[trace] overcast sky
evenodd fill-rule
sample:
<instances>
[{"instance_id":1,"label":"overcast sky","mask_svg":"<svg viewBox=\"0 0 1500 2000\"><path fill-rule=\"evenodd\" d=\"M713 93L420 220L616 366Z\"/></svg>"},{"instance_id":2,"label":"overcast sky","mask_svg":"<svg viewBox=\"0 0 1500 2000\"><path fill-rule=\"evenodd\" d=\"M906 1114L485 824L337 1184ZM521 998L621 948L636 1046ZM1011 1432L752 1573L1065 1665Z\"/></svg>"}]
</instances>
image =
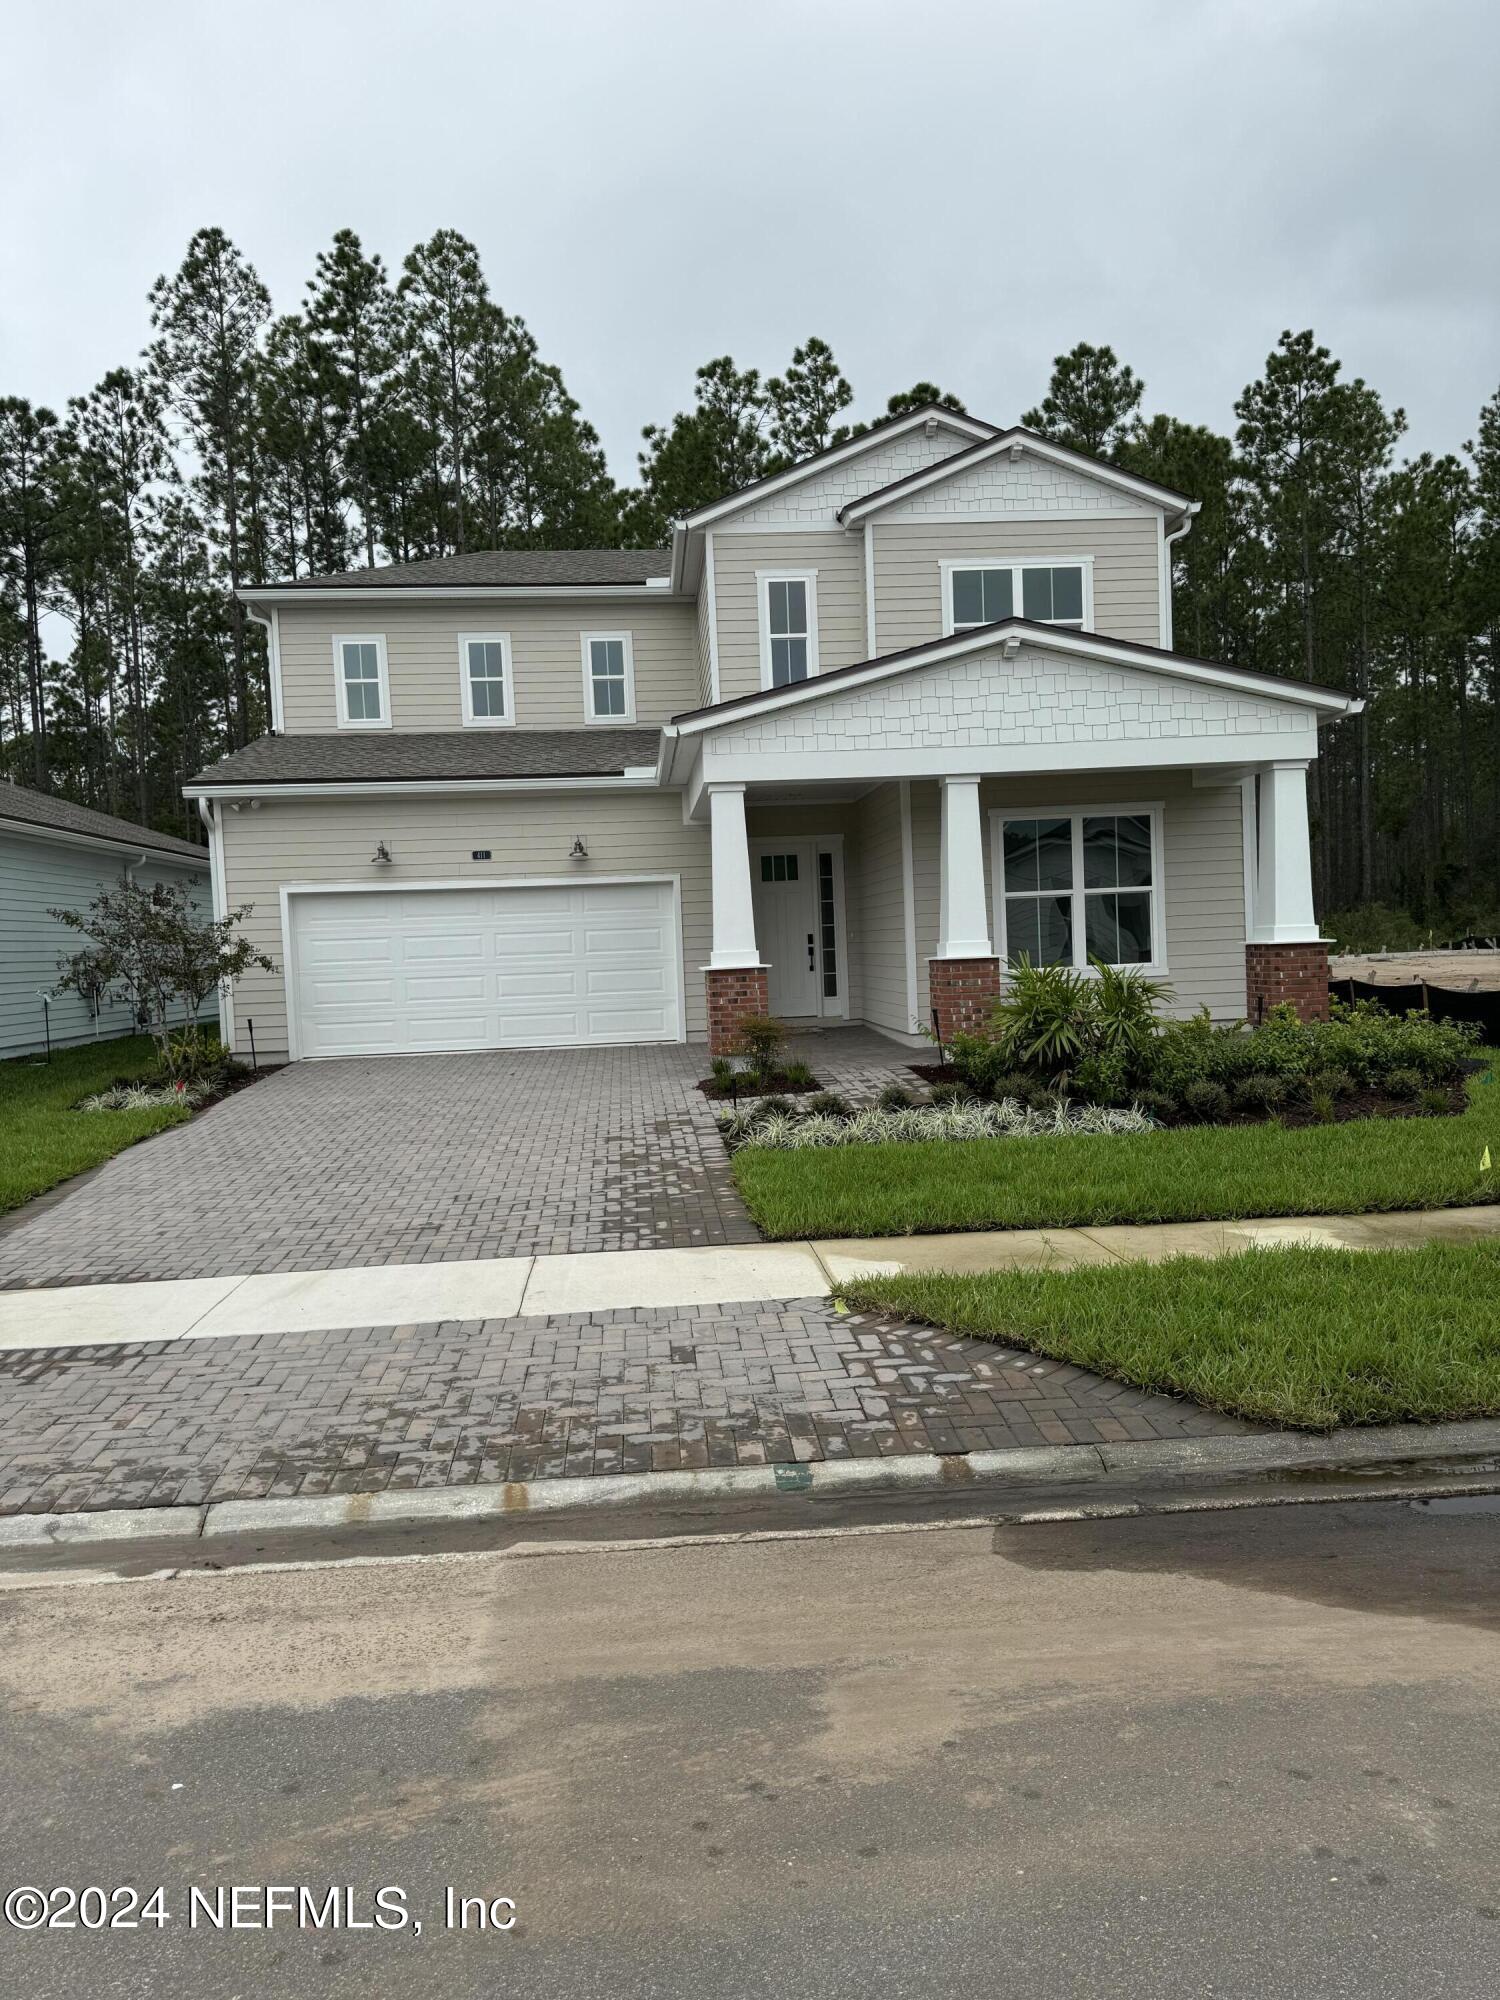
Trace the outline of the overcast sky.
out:
<instances>
[{"instance_id":1,"label":"overcast sky","mask_svg":"<svg viewBox=\"0 0 1500 2000\"><path fill-rule=\"evenodd\" d=\"M1147 381L1147 408L1230 428L1233 400L1284 328L1306 326L1410 417L1412 448L1458 449L1500 381L1500 6L1493 0L811 0L691 0L489 0L238 0L9 0L0 143L0 390L59 405L138 352L148 333L145 291L203 223L223 226L289 310L336 227L351 226L392 264L441 225L478 243L494 296L523 317L603 436L616 478L633 478L639 427L689 403L695 366L721 351L773 373L810 331L829 339L866 415L920 376L941 382L987 418L1013 421L1043 390L1053 354L1081 339L1111 342Z\"/></svg>"}]
</instances>

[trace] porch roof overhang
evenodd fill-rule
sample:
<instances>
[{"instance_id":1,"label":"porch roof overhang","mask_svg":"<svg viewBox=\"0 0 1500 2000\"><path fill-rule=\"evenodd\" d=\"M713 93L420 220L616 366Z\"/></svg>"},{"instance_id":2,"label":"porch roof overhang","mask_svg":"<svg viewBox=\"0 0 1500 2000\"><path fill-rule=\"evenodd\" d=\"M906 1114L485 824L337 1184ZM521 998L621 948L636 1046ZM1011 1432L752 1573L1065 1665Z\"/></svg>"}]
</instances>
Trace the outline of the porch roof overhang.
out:
<instances>
[{"instance_id":1,"label":"porch roof overhang","mask_svg":"<svg viewBox=\"0 0 1500 2000\"><path fill-rule=\"evenodd\" d=\"M1361 701L1335 689L1234 669L1130 642L1009 618L974 630L829 672L789 687L768 689L678 715L663 729L658 781L685 788L687 812L697 814L705 785L717 783L865 782L971 773L1186 767L1209 769L1315 756L1318 725L1360 711ZM999 674L1024 654L1089 671L1120 668L1144 686L1164 681L1242 705L1212 729L1157 720L1144 730L1116 729L1101 721L1080 729L1019 730L997 702L992 724L969 696L962 720L944 721L935 691L933 729L874 731L848 700L904 679L941 681L945 671L990 658ZM804 711L832 708L833 715L807 716Z\"/></svg>"}]
</instances>

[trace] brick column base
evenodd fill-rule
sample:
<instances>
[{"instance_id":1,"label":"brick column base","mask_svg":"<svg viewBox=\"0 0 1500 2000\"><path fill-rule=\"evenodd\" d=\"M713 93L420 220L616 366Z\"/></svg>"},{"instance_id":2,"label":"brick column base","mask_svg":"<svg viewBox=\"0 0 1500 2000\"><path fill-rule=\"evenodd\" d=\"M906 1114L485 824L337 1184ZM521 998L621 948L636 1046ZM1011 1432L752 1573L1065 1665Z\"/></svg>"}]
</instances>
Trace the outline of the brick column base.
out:
<instances>
[{"instance_id":1,"label":"brick column base","mask_svg":"<svg viewBox=\"0 0 1500 2000\"><path fill-rule=\"evenodd\" d=\"M1329 962L1326 942L1306 942L1291 944L1247 943L1246 948L1247 1016L1252 1024L1258 1023L1270 1008L1288 1001L1303 1021L1326 1020L1329 1016Z\"/></svg>"},{"instance_id":2,"label":"brick column base","mask_svg":"<svg viewBox=\"0 0 1500 2000\"><path fill-rule=\"evenodd\" d=\"M928 961L930 996L939 1035L945 1043L955 1033L972 1033L987 1026L993 1009L1000 996L1000 969L998 957L963 959L933 959Z\"/></svg>"},{"instance_id":3,"label":"brick column base","mask_svg":"<svg viewBox=\"0 0 1500 2000\"><path fill-rule=\"evenodd\" d=\"M768 973L766 968L710 968L705 969L710 1054L714 1056L731 1054L735 1050L741 1021L749 1016L769 1014Z\"/></svg>"}]
</instances>

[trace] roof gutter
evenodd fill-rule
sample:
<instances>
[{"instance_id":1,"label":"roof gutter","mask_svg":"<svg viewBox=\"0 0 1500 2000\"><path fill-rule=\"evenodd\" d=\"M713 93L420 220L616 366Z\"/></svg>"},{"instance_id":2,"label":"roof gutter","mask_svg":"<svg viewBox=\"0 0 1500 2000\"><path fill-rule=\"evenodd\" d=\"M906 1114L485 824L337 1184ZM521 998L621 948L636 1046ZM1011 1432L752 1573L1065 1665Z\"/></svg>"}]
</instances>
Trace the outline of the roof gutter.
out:
<instances>
[{"instance_id":1,"label":"roof gutter","mask_svg":"<svg viewBox=\"0 0 1500 2000\"><path fill-rule=\"evenodd\" d=\"M328 587L298 586L269 586L241 587L235 594L246 606L379 601L388 604L446 600L450 601L587 599L594 601L671 601L676 592L663 586L664 578L638 585L602 584L537 585L529 586L471 585L365 587L357 585Z\"/></svg>"},{"instance_id":2,"label":"roof gutter","mask_svg":"<svg viewBox=\"0 0 1500 2000\"><path fill-rule=\"evenodd\" d=\"M29 836L61 844L111 852L122 857L134 857L124 865L139 866L153 860L185 867L206 866L208 861L207 849L194 849L190 852L155 847L146 842L83 833L0 816L0 833L16 836Z\"/></svg>"}]
</instances>

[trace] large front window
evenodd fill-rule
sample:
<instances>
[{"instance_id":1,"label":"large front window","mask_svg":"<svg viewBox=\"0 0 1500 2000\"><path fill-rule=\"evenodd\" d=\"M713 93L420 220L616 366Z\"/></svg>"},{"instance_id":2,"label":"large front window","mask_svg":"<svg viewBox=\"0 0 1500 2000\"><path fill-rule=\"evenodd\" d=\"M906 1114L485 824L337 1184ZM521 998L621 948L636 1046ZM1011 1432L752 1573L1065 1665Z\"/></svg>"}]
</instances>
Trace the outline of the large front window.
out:
<instances>
[{"instance_id":1,"label":"large front window","mask_svg":"<svg viewBox=\"0 0 1500 2000\"><path fill-rule=\"evenodd\" d=\"M1081 629L1084 625L1087 588L1085 564L1072 563L948 565L948 611L950 632L958 633L1016 615L1037 621Z\"/></svg>"},{"instance_id":2,"label":"large front window","mask_svg":"<svg viewBox=\"0 0 1500 2000\"><path fill-rule=\"evenodd\" d=\"M1026 956L1035 964L1065 964L1082 969L1095 959L1114 966L1160 964L1156 814L1148 808L1127 811L1073 812L1001 819L1000 930L1004 955L1010 961Z\"/></svg>"}]
</instances>

